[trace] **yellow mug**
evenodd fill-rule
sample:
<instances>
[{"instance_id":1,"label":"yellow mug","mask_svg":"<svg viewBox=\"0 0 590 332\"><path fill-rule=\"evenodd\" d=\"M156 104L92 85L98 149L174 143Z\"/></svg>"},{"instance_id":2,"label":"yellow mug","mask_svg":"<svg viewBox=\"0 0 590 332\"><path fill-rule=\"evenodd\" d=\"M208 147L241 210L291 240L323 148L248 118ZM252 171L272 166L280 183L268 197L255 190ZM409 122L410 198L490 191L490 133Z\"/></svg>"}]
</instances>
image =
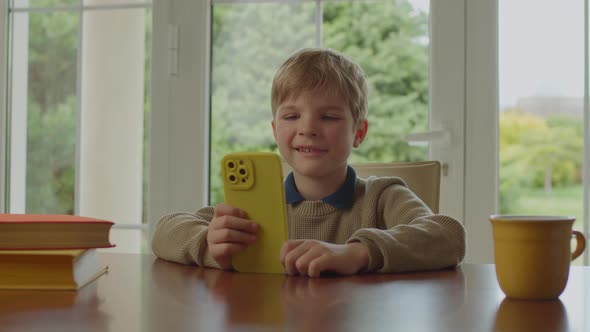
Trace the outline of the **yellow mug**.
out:
<instances>
[{"instance_id":1,"label":"yellow mug","mask_svg":"<svg viewBox=\"0 0 590 332\"><path fill-rule=\"evenodd\" d=\"M585 239L582 233L571 230L576 217L550 216L490 215L493 231L495 263L496 273L500 287L507 297L515 299L557 299L564 289L568 281L570 262L581 255L585 247ZM576 238L576 248L572 254L570 247L572 236Z\"/></svg>"}]
</instances>

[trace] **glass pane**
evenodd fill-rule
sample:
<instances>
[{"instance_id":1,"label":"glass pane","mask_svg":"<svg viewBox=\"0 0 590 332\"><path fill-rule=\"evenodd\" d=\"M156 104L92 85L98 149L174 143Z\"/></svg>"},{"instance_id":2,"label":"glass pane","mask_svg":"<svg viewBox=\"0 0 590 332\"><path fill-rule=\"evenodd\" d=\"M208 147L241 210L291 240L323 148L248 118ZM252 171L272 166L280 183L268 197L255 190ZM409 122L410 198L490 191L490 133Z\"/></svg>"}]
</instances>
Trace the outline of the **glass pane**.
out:
<instances>
[{"instance_id":1,"label":"glass pane","mask_svg":"<svg viewBox=\"0 0 590 332\"><path fill-rule=\"evenodd\" d=\"M429 1L371 1L346 3L341 2L327 3L323 6L323 46L338 50L354 58L366 72L369 85L369 108L368 113L369 129L367 137L359 149L354 149L351 158L352 163L369 162L399 162L425 160L428 156L427 146L410 146L402 139L409 133L428 130L429 124L429 108L428 104L429 88Z\"/></svg>"},{"instance_id":2,"label":"glass pane","mask_svg":"<svg viewBox=\"0 0 590 332\"><path fill-rule=\"evenodd\" d=\"M528 0L514 1L504 0L499 2L499 79L500 103L499 154L500 162L499 175L500 213L571 215L578 217L574 228L582 229L583 207L582 170L583 154L584 40L584 1L542 1Z\"/></svg>"},{"instance_id":3,"label":"glass pane","mask_svg":"<svg viewBox=\"0 0 590 332\"><path fill-rule=\"evenodd\" d=\"M26 213L74 213L75 150L76 130L76 82L78 34L78 23L79 17L77 13L59 13L15 13L15 21L26 22L28 15L28 38L28 49L17 49L16 39L27 33L26 29L14 32L15 46L13 50L13 58L28 59L28 66L23 68L16 65L13 69L29 76L27 82L18 77L18 73L12 73L15 79L12 83L13 98L26 97L26 106L11 110L14 118L21 118L26 125L26 137L22 137L22 141L26 143L26 158L11 161L26 167ZM13 138L17 139L17 127L13 127ZM12 183L12 186L24 185L24 183ZM23 197L11 197L11 200L19 200ZM23 87L27 93L19 94Z\"/></svg>"},{"instance_id":4,"label":"glass pane","mask_svg":"<svg viewBox=\"0 0 590 332\"><path fill-rule=\"evenodd\" d=\"M147 170L149 143L148 121L150 93L151 8L85 11L83 35L78 34L79 14L70 12L13 12L11 55L10 162L10 212L79 214L113 220L123 224L138 224L146 222L147 184ZM119 251L137 252L146 246L139 230L112 232ZM75 202L76 183L80 184L79 200ZM77 97L77 81L79 77L82 95ZM82 65L78 68L79 50L82 55ZM81 113L77 114L79 102Z\"/></svg>"},{"instance_id":5,"label":"glass pane","mask_svg":"<svg viewBox=\"0 0 590 332\"><path fill-rule=\"evenodd\" d=\"M278 152L273 138L271 126L272 114L270 104L270 94L272 79L277 68L287 55L300 48L314 46L315 34L315 4L309 3L300 4L249 4L217 5L213 6L212 36L211 119L211 194L210 198L211 204L223 201L223 193L219 166L222 156L231 151L250 150Z\"/></svg>"},{"instance_id":6,"label":"glass pane","mask_svg":"<svg viewBox=\"0 0 590 332\"><path fill-rule=\"evenodd\" d=\"M364 3L354 2L323 3L322 46L336 49L355 58L369 75L369 134L360 149L354 152L350 162L382 162L423 160L427 158L427 147L411 147L402 140L407 133L428 129L428 69L429 25L428 0L388 2L374 1ZM297 49L316 46L316 3L297 4L246 4L214 5L212 34L213 38L211 95L211 190L210 203L214 204L223 200L219 163L224 153L241 150L277 151L271 131L270 89L274 72L285 58Z\"/></svg>"}]
</instances>

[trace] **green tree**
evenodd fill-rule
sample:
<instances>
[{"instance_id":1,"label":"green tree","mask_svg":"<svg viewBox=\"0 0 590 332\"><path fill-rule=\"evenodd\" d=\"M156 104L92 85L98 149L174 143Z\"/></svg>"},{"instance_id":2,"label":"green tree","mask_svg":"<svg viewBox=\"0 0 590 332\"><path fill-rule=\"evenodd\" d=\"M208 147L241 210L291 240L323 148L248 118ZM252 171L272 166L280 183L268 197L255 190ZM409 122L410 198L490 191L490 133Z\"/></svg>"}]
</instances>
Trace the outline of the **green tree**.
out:
<instances>
[{"instance_id":1,"label":"green tree","mask_svg":"<svg viewBox=\"0 0 590 332\"><path fill-rule=\"evenodd\" d=\"M571 183L575 172L575 165L581 163L583 141L581 137L576 136L575 132L562 128L547 128L549 129L532 131L523 136L522 140L517 147L518 153L522 159L522 162L529 166L529 168L537 173L543 173L543 186L546 194L550 194L553 182L567 183ZM559 170L566 171L559 174L554 171Z\"/></svg>"},{"instance_id":2,"label":"green tree","mask_svg":"<svg viewBox=\"0 0 590 332\"><path fill-rule=\"evenodd\" d=\"M65 102L68 97L76 93L78 33L78 13L56 12L54 13L29 13L29 20L29 100L38 104L41 112L49 112ZM44 4L40 1L39 5L47 5L53 2L48 1Z\"/></svg>"},{"instance_id":3,"label":"green tree","mask_svg":"<svg viewBox=\"0 0 590 332\"><path fill-rule=\"evenodd\" d=\"M76 122L76 91L78 44L78 13L65 12L43 13L29 13L29 58L27 140L27 166L26 205L28 213L74 213ZM147 129L149 107L151 32L151 10L146 10L146 39L144 121ZM144 218L146 214L147 165L149 146L149 132L144 130ZM60 2L55 0L35 0L36 5L49 7Z\"/></svg>"},{"instance_id":4,"label":"green tree","mask_svg":"<svg viewBox=\"0 0 590 332\"><path fill-rule=\"evenodd\" d=\"M528 167L527 163L522 162L521 157L522 152L519 148L522 137L525 133L536 130L542 130L547 128L545 121L541 118L521 111L517 109L509 109L500 113L499 120L499 157L500 161L499 188L499 207L501 213L509 213L518 209L522 187L530 187L533 180L533 174Z\"/></svg>"},{"instance_id":5,"label":"green tree","mask_svg":"<svg viewBox=\"0 0 590 332\"><path fill-rule=\"evenodd\" d=\"M367 138L358 150L354 150L352 158L353 162L384 162L420 160L426 158L426 149L409 146L403 139L405 135L417 131L422 131L428 128L428 67L428 44L424 41L428 34L428 14L421 12L415 12L413 6L406 1L395 1L386 3L333 3L324 6L324 45L338 50L356 59L367 74L369 87L369 132Z\"/></svg>"},{"instance_id":6,"label":"green tree","mask_svg":"<svg viewBox=\"0 0 590 332\"><path fill-rule=\"evenodd\" d=\"M223 155L231 151L278 151L271 130L272 115L270 101L270 94L272 79L277 68L287 55L302 47L312 47L314 43L314 13L315 5L310 3L297 4L215 5L213 11L211 101L211 146L210 177L211 185L210 200L212 204L223 200L220 163Z\"/></svg>"},{"instance_id":7,"label":"green tree","mask_svg":"<svg viewBox=\"0 0 590 332\"><path fill-rule=\"evenodd\" d=\"M28 213L57 213L74 214L74 191L75 171L74 164L75 152L76 98L73 94L62 104L53 109L44 112L36 103L30 103L28 113L27 152L27 166L26 207Z\"/></svg>"},{"instance_id":8,"label":"green tree","mask_svg":"<svg viewBox=\"0 0 590 332\"><path fill-rule=\"evenodd\" d=\"M26 208L28 213L74 213L74 203L76 116L76 90L78 33L78 14L66 12L54 13L29 13L29 77L27 131L27 161ZM46 1L45 5L50 5L53 1Z\"/></svg>"},{"instance_id":9,"label":"green tree","mask_svg":"<svg viewBox=\"0 0 590 332\"><path fill-rule=\"evenodd\" d=\"M282 61L297 49L315 46L315 3L298 3L294 4L215 5L213 13L213 45L211 137L211 203L219 202L223 197L220 178L220 160L225 153L240 150L277 151L270 125L271 120L270 91L274 73ZM428 45L425 41L428 31L428 15L415 11L407 1L396 1L387 4L337 3L324 5L323 45L338 50L355 58L367 72L369 87L369 135L361 147L353 153L352 162L376 162L411 161L425 158L427 149L407 146L402 137L410 132L427 129L428 125Z\"/></svg>"},{"instance_id":10,"label":"green tree","mask_svg":"<svg viewBox=\"0 0 590 332\"><path fill-rule=\"evenodd\" d=\"M582 147L583 141L581 124L577 120L560 117L552 117L544 118L523 112L517 109L511 109L500 113L500 201L501 212L511 212L517 209L521 188L543 187L548 195L551 191L553 185L565 185L572 184L576 179L582 164Z\"/></svg>"}]
</instances>

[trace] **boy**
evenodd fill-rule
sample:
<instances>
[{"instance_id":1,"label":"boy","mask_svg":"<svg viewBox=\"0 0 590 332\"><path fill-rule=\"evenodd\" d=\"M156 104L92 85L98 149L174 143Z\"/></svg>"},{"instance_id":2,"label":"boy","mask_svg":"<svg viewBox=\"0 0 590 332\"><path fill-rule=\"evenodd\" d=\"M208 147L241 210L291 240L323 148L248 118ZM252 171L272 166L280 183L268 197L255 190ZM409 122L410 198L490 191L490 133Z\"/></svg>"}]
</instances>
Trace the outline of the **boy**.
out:
<instances>
[{"instance_id":1,"label":"boy","mask_svg":"<svg viewBox=\"0 0 590 332\"><path fill-rule=\"evenodd\" d=\"M361 179L347 163L352 148L360 146L367 133L367 85L363 71L354 61L334 51L325 49L305 49L296 53L283 63L273 79L271 97L273 134L282 156L292 169L285 182L289 239L283 246L279 257L287 274L317 277L323 272L354 274L361 272L399 272L438 269L458 265L465 256L465 232L461 224L451 217L434 214L399 178L389 177ZM243 211L224 204L213 207L206 207L193 214L177 213L163 217L155 228L152 247L155 254L161 258L182 263L226 269L232 269L231 256L244 250L256 240L257 224L247 218Z\"/></svg>"}]
</instances>

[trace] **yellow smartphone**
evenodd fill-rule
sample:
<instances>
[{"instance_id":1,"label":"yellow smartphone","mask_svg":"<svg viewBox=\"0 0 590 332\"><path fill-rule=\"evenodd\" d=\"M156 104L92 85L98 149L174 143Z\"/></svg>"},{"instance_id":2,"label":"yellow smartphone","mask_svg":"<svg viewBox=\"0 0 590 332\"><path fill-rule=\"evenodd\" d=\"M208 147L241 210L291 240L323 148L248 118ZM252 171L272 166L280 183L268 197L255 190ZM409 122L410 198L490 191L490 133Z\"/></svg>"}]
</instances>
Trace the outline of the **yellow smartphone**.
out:
<instances>
[{"instance_id":1,"label":"yellow smartphone","mask_svg":"<svg viewBox=\"0 0 590 332\"><path fill-rule=\"evenodd\" d=\"M283 244L288 238L287 228L286 205L281 162L277 154L266 152L238 152L227 154L222 161L222 172L224 187L225 203L241 209L247 213L248 217L259 225L256 242L248 247L245 251L233 256L232 261L234 269L240 272L275 273L284 273L284 269L280 261L280 250Z\"/></svg>"}]
</instances>

